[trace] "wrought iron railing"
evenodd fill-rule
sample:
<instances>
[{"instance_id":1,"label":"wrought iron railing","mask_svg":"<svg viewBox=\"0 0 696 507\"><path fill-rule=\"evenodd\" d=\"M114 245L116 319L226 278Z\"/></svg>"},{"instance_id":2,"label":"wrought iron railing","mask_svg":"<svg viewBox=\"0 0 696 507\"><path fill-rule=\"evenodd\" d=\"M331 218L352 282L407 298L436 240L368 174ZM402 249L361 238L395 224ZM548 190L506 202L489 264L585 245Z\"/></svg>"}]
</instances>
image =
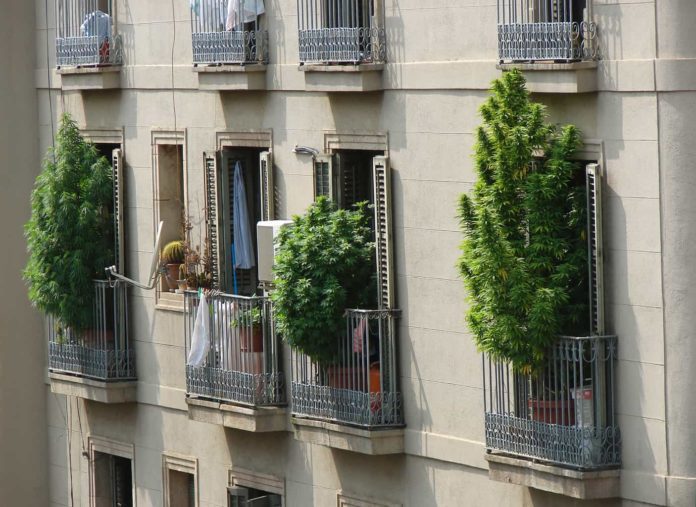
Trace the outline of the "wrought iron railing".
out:
<instances>
[{"instance_id":1,"label":"wrought iron railing","mask_svg":"<svg viewBox=\"0 0 696 507\"><path fill-rule=\"evenodd\" d=\"M120 281L94 281L93 326L83 331L78 332L61 324L59 320L50 315L47 317L49 370L53 372L66 373L84 377L107 381L127 380L136 378L134 351L128 333L127 285Z\"/></svg>"},{"instance_id":2,"label":"wrought iron railing","mask_svg":"<svg viewBox=\"0 0 696 507\"><path fill-rule=\"evenodd\" d=\"M529 62L545 60L566 62L580 60L592 60L598 58L597 37L597 27L592 16L592 0L498 0L498 38L499 58L500 62Z\"/></svg>"},{"instance_id":3,"label":"wrought iron railing","mask_svg":"<svg viewBox=\"0 0 696 507\"><path fill-rule=\"evenodd\" d=\"M249 297L212 293L207 298L207 307L203 307L208 326L208 351L202 364L194 365L187 359L186 374L187 394L214 400L256 406L280 405L285 402L285 387L281 364L281 347L273 327L272 302L267 297ZM185 295L185 321L186 357L190 357L196 318L200 310L200 298L197 292L187 291Z\"/></svg>"},{"instance_id":4,"label":"wrought iron railing","mask_svg":"<svg viewBox=\"0 0 696 507\"><path fill-rule=\"evenodd\" d=\"M403 424L401 400L397 367L397 356L395 332L395 321L398 311L390 310L347 310L346 315L346 334L339 338L338 359L331 365L320 365L295 349L291 352L292 374L292 413L296 416L315 418L364 427L378 427L399 426Z\"/></svg>"},{"instance_id":5,"label":"wrought iron railing","mask_svg":"<svg viewBox=\"0 0 696 507\"><path fill-rule=\"evenodd\" d=\"M507 364L496 362L484 355L483 366L486 447L488 451L495 451L579 469L593 469L615 467L621 465L621 439L615 416L614 369L617 341L615 336L593 336L589 337L561 337L551 349L544 369L534 375L517 373Z\"/></svg>"},{"instance_id":6,"label":"wrought iron railing","mask_svg":"<svg viewBox=\"0 0 696 507\"><path fill-rule=\"evenodd\" d=\"M268 62L268 32L260 28L259 16L264 13L264 0L197 0L191 3L192 13L191 20L193 59L193 64L247 64Z\"/></svg>"},{"instance_id":7,"label":"wrought iron railing","mask_svg":"<svg viewBox=\"0 0 696 507\"><path fill-rule=\"evenodd\" d=\"M386 38L384 24L384 3L380 0L298 0L298 18L299 58L301 63L383 63L386 59Z\"/></svg>"},{"instance_id":8,"label":"wrought iron railing","mask_svg":"<svg viewBox=\"0 0 696 507\"><path fill-rule=\"evenodd\" d=\"M116 33L116 22L114 4L114 0L57 0L57 27L56 50L57 66L85 66L118 65L122 64L122 45L120 36Z\"/></svg>"}]
</instances>

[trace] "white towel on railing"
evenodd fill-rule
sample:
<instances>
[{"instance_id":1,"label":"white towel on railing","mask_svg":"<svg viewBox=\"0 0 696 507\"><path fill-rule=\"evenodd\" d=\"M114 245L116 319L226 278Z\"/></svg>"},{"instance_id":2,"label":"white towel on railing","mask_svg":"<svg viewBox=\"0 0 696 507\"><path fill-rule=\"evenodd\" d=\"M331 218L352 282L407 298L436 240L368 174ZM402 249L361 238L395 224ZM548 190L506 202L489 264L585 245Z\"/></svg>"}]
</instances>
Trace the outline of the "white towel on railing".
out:
<instances>
[{"instance_id":1,"label":"white towel on railing","mask_svg":"<svg viewBox=\"0 0 696 507\"><path fill-rule=\"evenodd\" d=\"M241 29L242 23L250 23L255 21L257 16L265 13L264 0L228 0L228 11L227 15L226 28L228 31L237 29Z\"/></svg>"},{"instance_id":2,"label":"white towel on railing","mask_svg":"<svg viewBox=\"0 0 696 507\"><path fill-rule=\"evenodd\" d=\"M203 291L199 303L191 341L191 348L187 360L187 364L191 366L198 367L202 366L205 362L210 350L209 310L205 294Z\"/></svg>"}]
</instances>

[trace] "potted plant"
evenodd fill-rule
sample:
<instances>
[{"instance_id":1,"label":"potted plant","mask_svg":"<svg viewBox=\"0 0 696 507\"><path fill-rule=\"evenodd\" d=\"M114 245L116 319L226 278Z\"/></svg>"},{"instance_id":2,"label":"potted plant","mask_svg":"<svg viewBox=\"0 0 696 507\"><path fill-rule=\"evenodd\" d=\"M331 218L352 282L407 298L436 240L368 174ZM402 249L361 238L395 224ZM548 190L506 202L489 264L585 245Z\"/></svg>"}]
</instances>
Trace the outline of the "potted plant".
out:
<instances>
[{"instance_id":1,"label":"potted plant","mask_svg":"<svg viewBox=\"0 0 696 507\"><path fill-rule=\"evenodd\" d=\"M304 215L293 217L292 225L281 230L278 239L278 248L275 261L275 289L272 295L276 328L288 344L322 366L325 372L333 368L339 356L339 338L345 331L345 309L366 307L373 297L374 251L366 203L361 203L351 210L337 209L335 205L325 198L321 197L309 207ZM324 383L341 375L325 373Z\"/></svg>"},{"instance_id":2,"label":"potted plant","mask_svg":"<svg viewBox=\"0 0 696 507\"><path fill-rule=\"evenodd\" d=\"M236 318L232 319L230 323L231 327L238 330L240 343L240 350L243 352L263 352L263 342L262 313L261 309L257 305L252 307L239 311Z\"/></svg>"},{"instance_id":3,"label":"potted plant","mask_svg":"<svg viewBox=\"0 0 696 507\"><path fill-rule=\"evenodd\" d=\"M171 292L174 291L179 287L177 282L179 279L180 267L184 262L185 258L184 249L184 242L180 240L176 240L166 244L161 253L162 262L166 267L166 280Z\"/></svg>"},{"instance_id":4,"label":"potted plant","mask_svg":"<svg viewBox=\"0 0 696 507\"><path fill-rule=\"evenodd\" d=\"M547 358L548 352L561 333L578 336L587 334L588 297L585 187L576 182L577 166L570 157L580 144L580 134L572 124L559 128L547 123L544 106L531 101L521 72L510 71L494 82L491 95L481 108L483 123L476 131L475 164L477 179L472 195L461 195L459 213L464 234L459 269L465 283L470 304L466 318L478 348L497 361L510 363L521 379L530 374L539 380L532 390L528 408L537 420L554 424L548 413L573 412L569 387L559 378L537 376Z\"/></svg>"},{"instance_id":5,"label":"potted plant","mask_svg":"<svg viewBox=\"0 0 696 507\"><path fill-rule=\"evenodd\" d=\"M95 327L93 308L95 295L94 281L104 277L104 268L113 264L114 254L113 177L111 165L107 159L99 155L95 147L83 139L76 124L68 114L63 114L54 149L49 150L31 196L31 218L24 228L30 257L23 274L29 286L29 298L36 307L54 318L60 331L58 341L65 341L65 337L85 337L95 333L89 330Z\"/></svg>"}]
</instances>

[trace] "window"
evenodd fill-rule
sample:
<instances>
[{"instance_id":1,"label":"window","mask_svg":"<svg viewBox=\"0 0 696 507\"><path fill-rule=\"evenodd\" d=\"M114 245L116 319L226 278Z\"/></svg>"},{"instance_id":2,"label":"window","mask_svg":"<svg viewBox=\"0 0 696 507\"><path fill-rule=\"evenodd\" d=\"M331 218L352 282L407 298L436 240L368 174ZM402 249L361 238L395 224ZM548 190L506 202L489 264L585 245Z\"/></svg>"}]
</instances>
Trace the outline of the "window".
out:
<instances>
[{"instance_id":1,"label":"window","mask_svg":"<svg viewBox=\"0 0 696 507\"><path fill-rule=\"evenodd\" d=\"M258 283L256 229L257 222L274 219L273 190L273 169L271 153L260 148L225 148L213 154L205 155L206 173L206 217L211 253L214 286L227 293L248 296L256 294ZM243 234L241 230L244 226L249 228L249 234ZM239 243L240 237L249 242L245 246ZM245 199L247 206L242 206Z\"/></svg>"},{"instance_id":2,"label":"window","mask_svg":"<svg viewBox=\"0 0 696 507\"><path fill-rule=\"evenodd\" d=\"M190 239L188 236L186 176L185 132L155 131L152 135L153 163L154 175L154 193L155 223L164 222L161 234L162 246L172 241ZM175 306L181 303L181 297L173 294L178 288L177 280L181 278L178 266L174 266L166 272L166 276L162 276L157 287L158 304L170 304ZM190 245L195 247L200 245Z\"/></svg>"},{"instance_id":3,"label":"window","mask_svg":"<svg viewBox=\"0 0 696 507\"><path fill-rule=\"evenodd\" d=\"M133 445L120 443L97 437L89 437L90 476L90 507L132 507L134 503L133 464Z\"/></svg>"},{"instance_id":4,"label":"window","mask_svg":"<svg viewBox=\"0 0 696 507\"><path fill-rule=\"evenodd\" d=\"M234 468L229 471L228 502L228 507L283 507L284 503L283 499L284 493L284 481L271 475L261 474L238 468Z\"/></svg>"},{"instance_id":5,"label":"window","mask_svg":"<svg viewBox=\"0 0 696 507\"><path fill-rule=\"evenodd\" d=\"M57 66L85 66L118 65L122 63L121 41L116 31L115 0L58 0L57 7L57 31L56 46Z\"/></svg>"},{"instance_id":6,"label":"window","mask_svg":"<svg viewBox=\"0 0 696 507\"><path fill-rule=\"evenodd\" d=\"M596 34L596 27L593 21L591 0L498 0L498 32L500 61L533 61L538 60L567 61L596 58L596 52L594 45Z\"/></svg>"},{"instance_id":7,"label":"window","mask_svg":"<svg viewBox=\"0 0 696 507\"><path fill-rule=\"evenodd\" d=\"M314 163L314 190L315 198L323 195L329 197L341 208L351 208L356 202L367 201L373 206L374 214L371 224L375 239L376 249L376 263L375 267L378 280L377 306L381 309L394 309L393 269L391 235L391 173L388 158L376 152L364 150L337 150L331 155L324 154L316 157Z\"/></svg>"},{"instance_id":8,"label":"window","mask_svg":"<svg viewBox=\"0 0 696 507\"><path fill-rule=\"evenodd\" d=\"M163 456L163 477L164 507L198 507L197 479L197 459L172 453L165 453Z\"/></svg>"},{"instance_id":9,"label":"window","mask_svg":"<svg viewBox=\"0 0 696 507\"><path fill-rule=\"evenodd\" d=\"M298 5L298 22L300 59L301 63L376 63L385 61L384 3L380 0L299 0Z\"/></svg>"}]
</instances>

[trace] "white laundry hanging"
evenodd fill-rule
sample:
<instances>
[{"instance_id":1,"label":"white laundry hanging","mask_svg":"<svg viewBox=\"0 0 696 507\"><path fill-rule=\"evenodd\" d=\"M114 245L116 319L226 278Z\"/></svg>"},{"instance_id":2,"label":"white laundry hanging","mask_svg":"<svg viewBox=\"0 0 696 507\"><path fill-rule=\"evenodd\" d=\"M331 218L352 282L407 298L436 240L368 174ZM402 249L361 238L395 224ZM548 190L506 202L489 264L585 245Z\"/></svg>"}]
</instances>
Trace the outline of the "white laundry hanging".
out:
<instances>
[{"instance_id":1,"label":"white laundry hanging","mask_svg":"<svg viewBox=\"0 0 696 507\"><path fill-rule=\"evenodd\" d=\"M107 14L98 10L87 14L80 28L83 36L89 37L98 36L101 40L108 39L111 34L111 17Z\"/></svg>"},{"instance_id":2,"label":"white laundry hanging","mask_svg":"<svg viewBox=\"0 0 696 507\"><path fill-rule=\"evenodd\" d=\"M191 341L191 348L187 360L187 364L191 366L198 367L202 366L206 361L210 348L209 310L206 297L202 291L199 303Z\"/></svg>"},{"instance_id":3,"label":"white laundry hanging","mask_svg":"<svg viewBox=\"0 0 696 507\"><path fill-rule=\"evenodd\" d=\"M250 23L256 21L257 17L258 16L265 13L264 0L228 0L228 9L226 25L226 30L240 30L243 23Z\"/></svg>"},{"instance_id":4,"label":"white laundry hanging","mask_svg":"<svg viewBox=\"0 0 696 507\"><path fill-rule=\"evenodd\" d=\"M255 260L253 244L251 232L244 179L242 173L241 163L237 161L234 168L233 216L234 218L233 231L234 253L234 267L242 269L249 269L255 266Z\"/></svg>"}]
</instances>

